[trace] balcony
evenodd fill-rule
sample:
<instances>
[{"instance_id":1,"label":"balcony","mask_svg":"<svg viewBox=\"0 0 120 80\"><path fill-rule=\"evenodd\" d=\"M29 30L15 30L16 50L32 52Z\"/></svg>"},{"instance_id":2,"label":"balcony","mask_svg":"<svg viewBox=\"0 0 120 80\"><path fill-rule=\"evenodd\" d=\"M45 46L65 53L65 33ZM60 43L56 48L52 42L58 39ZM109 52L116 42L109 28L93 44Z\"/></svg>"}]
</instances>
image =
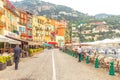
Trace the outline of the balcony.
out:
<instances>
[{"instance_id":1,"label":"balcony","mask_svg":"<svg viewBox=\"0 0 120 80\"><path fill-rule=\"evenodd\" d=\"M22 36L26 37L27 37L27 36L26 32L21 32L21 36L24 37Z\"/></svg>"},{"instance_id":2,"label":"balcony","mask_svg":"<svg viewBox=\"0 0 120 80\"><path fill-rule=\"evenodd\" d=\"M1 6L0 9L0 14L4 14L4 10Z\"/></svg>"},{"instance_id":3,"label":"balcony","mask_svg":"<svg viewBox=\"0 0 120 80\"><path fill-rule=\"evenodd\" d=\"M32 28L32 25L31 24L27 24L28 28Z\"/></svg>"},{"instance_id":4,"label":"balcony","mask_svg":"<svg viewBox=\"0 0 120 80\"><path fill-rule=\"evenodd\" d=\"M18 24L26 26L28 25L26 23L18 22Z\"/></svg>"},{"instance_id":5,"label":"balcony","mask_svg":"<svg viewBox=\"0 0 120 80\"><path fill-rule=\"evenodd\" d=\"M0 27L4 27L5 25L5 23L4 22L0 20Z\"/></svg>"},{"instance_id":6,"label":"balcony","mask_svg":"<svg viewBox=\"0 0 120 80\"><path fill-rule=\"evenodd\" d=\"M15 8L11 3L5 3L4 6L6 8L9 10L15 15L19 17L18 13L16 13Z\"/></svg>"}]
</instances>

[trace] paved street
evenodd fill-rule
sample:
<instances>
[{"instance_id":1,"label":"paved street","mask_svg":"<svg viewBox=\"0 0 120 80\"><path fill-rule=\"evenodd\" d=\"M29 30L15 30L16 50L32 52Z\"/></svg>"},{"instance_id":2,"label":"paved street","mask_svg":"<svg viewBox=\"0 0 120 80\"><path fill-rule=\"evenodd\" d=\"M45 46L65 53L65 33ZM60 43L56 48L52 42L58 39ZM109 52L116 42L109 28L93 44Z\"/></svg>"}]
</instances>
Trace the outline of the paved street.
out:
<instances>
[{"instance_id":1,"label":"paved street","mask_svg":"<svg viewBox=\"0 0 120 80\"><path fill-rule=\"evenodd\" d=\"M0 80L118 80L120 79L120 75L118 76L119 75L114 76L110 76L108 75L108 71L104 69L100 68L99 69L95 69L93 64L86 64L85 61L78 63L76 58L74 58L68 55L61 52L57 49L52 49L54 50L46 50L43 52L30 58L23 59L20 63L19 66L19 70L15 71L14 68L14 66L9 67L8 66L6 70L0 71Z\"/></svg>"}]
</instances>

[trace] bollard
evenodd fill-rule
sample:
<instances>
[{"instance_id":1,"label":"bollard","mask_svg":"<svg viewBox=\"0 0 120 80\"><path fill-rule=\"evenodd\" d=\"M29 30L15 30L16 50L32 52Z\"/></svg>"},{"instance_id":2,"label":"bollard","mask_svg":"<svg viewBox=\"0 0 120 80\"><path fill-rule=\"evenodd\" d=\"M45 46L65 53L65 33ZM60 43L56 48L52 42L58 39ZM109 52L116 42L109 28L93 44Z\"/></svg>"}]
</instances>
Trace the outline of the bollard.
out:
<instances>
[{"instance_id":1,"label":"bollard","mask_svg":"<svg viewBox=\"0 0 120 80\"><path fill-rule=\"evenodd\" d=\"M115 75L114 66L114 62L110 62L110 64L109 75L114 76Z\"/></svg>"},{"instance_id":2,"label":"bollard","mask_svg":"<svg viewBox=\"0 0 120 80\"><path fill-rule=\"evenodd\" d=\"M70 56L72 56L72 52L70 50Z\"/></svg>"},{"instance_id":3,"label":"bollard","mask_svg":"<svg viewBox=\"0 0 120 80\"><path fill-rule=\"evenodd\" d=\"M73 58L74 56L74 51L73 53Z\"/></svg>"},{"instance_id":4,"label":"bollard","mask_svg":"<svg viewBox=\"0 0 120 80\"><path fill-rule=\"evenodd\" d=\"M96 58L95 63L95 68L99 68L99 62L98 58Z\"/></svg>"},{"instance_id":5,"label":"bollard","mask_svg":"<svg viewBox=\"0 0 120 80\"><path fill-rule=\"evenodd\" d=\"M76 55L76 58L78 58L78 52Z\"/></svg>"},{"instance_id":6,"label":"bollard","mask_svg":"<svg viewBox=\"0 0 120 80\"><path fill-rule=\"evenodd\" d=\"M74 57L74 53L72 51L72 57Z\"/></svg>"},{"instance_id":7,"label":"bollard","mask_svg":"<svg viewBox=\"0 0 120 80\"><path fill-rule=\"evenodd\" d=\"M87 56L86 59L86 64L89 64L89 56Z\"/></svg>"},{"instance_id":8,"label":"bollard","mask_svg":"<svg viewBox=\"0 0 120 80\"><path fill-rule=\"evenodd\" d=\"M80 59L82 62L83 58L83 54L82 53Z\"/></svg>"}]
</instances>

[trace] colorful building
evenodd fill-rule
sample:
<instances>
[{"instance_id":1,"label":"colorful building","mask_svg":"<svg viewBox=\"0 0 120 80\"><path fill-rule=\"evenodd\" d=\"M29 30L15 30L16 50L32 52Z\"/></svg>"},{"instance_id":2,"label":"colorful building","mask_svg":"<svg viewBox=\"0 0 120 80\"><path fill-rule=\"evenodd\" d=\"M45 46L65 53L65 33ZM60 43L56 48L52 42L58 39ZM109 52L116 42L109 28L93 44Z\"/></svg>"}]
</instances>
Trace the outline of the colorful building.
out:
<instances>
[{"instance_id":1,"label":"colorful building","mask_svg":"<svg viewBox=\"0 0 120 80\"><path fill-rule=\"evenodd\" d=\"M14 37L15 38L19 38L19 33L18 26L19 16L17 12L15 7L13 6L9 0L5 0L4 8L5 6L4 10L5 8L5 13L4 17L5 21L5 26L4 35L7 36Z\"/></svg>"},{"instance_id":2,"label":"colorful building","mask_svg":"<svg viewBox=\"0 0 120 80\"><path fill-rule=\"evenodd\" d=\"M47 23L45 25L45 40L48 42L52 41L51 38L51 34L54 30L54 26L49 23L51 23L51 19L47 19Z\"/></svg>"},{"instance_id":3,"label":"colorful building","mask_svg":"<svg viewBox=\"0 0 120 80\"><path fill-rule=\"evenodd\" d=\"M17 9L17 10L19 14L19 23L18 28L20 29L18 29L20 34L20 38L26 40L27 38L27 34L26 30L27 26L27 20L28 22L27 18L28 19L26 11L19 9Z\"/></svg>"},{"instance_id":4,"label":"colorful building","mask_svg":"<svg viewBox=\"0 0 120 80\"><path fill-rule=\"evenodd\" d=\"M65 33L65 38L64 36L65 41L65 44L70 44L71 43L70 38L70 31L67 26Z\"/></svg>"},{"instance_id":5,"label":"colorful building","mask_svg":"<svg viewBox=\"0 0 120 80\"><path fill-rule=\"evenodd\" d=\"M65 42L65 34L67 26L67 22L66 22L62 20L63 21L58 22L58 24L55 30L56 30L56 42L58 42L58 46L63 46Z\"/></svg>"},{"instance_id":6,"label":"colorful building","mask_svg":"<svg viewBox=\"0 0 120 80\"><path fill-rule=\"evenodd\" d=\"M32 18L33 14L31 12L27 11L26 10L27 16L27 25L26 29L27 35L27 40L32 41L33 40L32 37Z\"/></svg>"},{"instance_id":7,"label":"colorful building","mask_svg":"<svg viewBox=\"0 0 120 80\"><path fill-rule=\"evenodd\" d=\"M22 10L20 9L16 9L12 3L8 0L0 0L0 34L3 34L4 36L11 37L12 39L14 38L15 40L22 41L22 46L24 43L29 44L27 43L30 41L38 42L42 43L43 42L58 42L59 46L63 45L65 42L65 33L67 25L68 24L64 21L60 21L60 22L56 20L52 20L47 18L43 16L36 16L31 13L32 12ZM26 42L24 40L29 41L28 42L27 42Z\"/></svg>"},{"instance_id":8,"label":"colorful building","mask_svg":"<svg viewBox=\"0 0 120 80\"><path fill-rule=\"evenodd\" d=\"M36 38L40 38L39 32L40 34L40 29L38 25L38 16L33 16L32 31L32 33L33 41L36 42L40 41L41 40Z\"/></svg>"},{"instance_id":9,"label":"colorful building","mask_svg":"<svg viewBox=\"0 0 120 80\"><path fill-rule=\"evenodd\" d=\"M3 36L4 32L5 25L4 22L4 0L0 0L0 36L2 34Z\"/></svg>"},{"instance_id":10,"label":"colorful building","mask_svg":"<svg viewBox=\"0 0 120 80\"><path fill-rule=\"evenodd\" d=\"M39 37L40 42L47 42L46 37L46 35L45 26L47 22L47 18L43 16L38 16L38 20L39 32L36 33L41 36L40 37L40 39Z\"/></svg>"},{"instance_id":11,"label":"colorful building","mask_svg":"<svg viewBox=\"0 0 120 80\"><path fill-rule=\"evenodd\" d=\"M51 32L51 36L50 34L51 38L51 41L55 42L56 40L56 30L55 30L57 25L57 21L55 20L51 20L50 24L52 25L52 29L53 29Z\"/></svg>"},{"instance_id":12,"label":"colorful building","mask_svg":"<svg viewBox=\"0 0 120 80\"><path fill-rule=\"evenodd\" d=\"M71 38L70 37L71 41L69 42L74 43L79 43L80 41L79 40L79 36L78 31L76 27L76 24L72 24L72 27Z\"/></svg>"}]
</instances>

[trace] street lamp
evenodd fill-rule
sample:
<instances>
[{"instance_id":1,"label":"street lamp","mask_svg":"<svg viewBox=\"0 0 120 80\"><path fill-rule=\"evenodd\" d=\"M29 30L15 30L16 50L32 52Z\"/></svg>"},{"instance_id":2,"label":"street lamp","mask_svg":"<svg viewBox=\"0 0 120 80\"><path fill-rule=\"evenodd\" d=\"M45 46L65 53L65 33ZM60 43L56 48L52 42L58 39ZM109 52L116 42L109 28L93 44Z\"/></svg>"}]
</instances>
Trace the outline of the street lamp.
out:
<instances>
[{"instance_id":1,"label":"street lamp","mask_svg":"<svg viewBox=\"0 0 120 80\"><path fill-rule=\"evenodd\" d=\"M79 42L81 45L81 39L80 41L81 35L81 28L83 25L81 22L79 26L78 24L78 30ZM80 32L79 33L79 31L80 31Z\"/></svg>"}]
</instances>

